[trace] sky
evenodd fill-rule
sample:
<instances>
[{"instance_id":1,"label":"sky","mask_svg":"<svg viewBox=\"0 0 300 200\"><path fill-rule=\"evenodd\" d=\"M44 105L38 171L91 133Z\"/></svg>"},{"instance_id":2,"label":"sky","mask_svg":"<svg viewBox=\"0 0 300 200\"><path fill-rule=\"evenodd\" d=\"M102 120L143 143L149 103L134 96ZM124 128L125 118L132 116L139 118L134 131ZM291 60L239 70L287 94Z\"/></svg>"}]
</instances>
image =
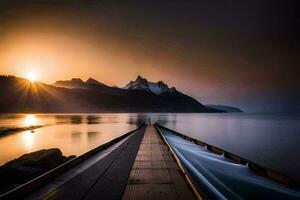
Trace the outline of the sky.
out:
<instances>
[{"instance_id":1,"label":"sky","mask_svg":"<svg viewBox=\"0 0 300 200\"><path fill-rule=\"evenodd\" d=\"M108 85L121 87L140 75L152 81L162 80L170 86L174 86L179 90L205 104L219 104L235 106L249 112L291 112L300 111L299 51L300 19L296 9L296 1L254 0L250 1L228 0L221 1L213 0L147 0L111 1L89 0L1 0L0 5L0 74L9 74L23 77L32 72L37 74L39 80L46 83L53 83L57 80L65 80L74 77L79 77L85 80L91 77Z\"/></svg>"}]
</instances>

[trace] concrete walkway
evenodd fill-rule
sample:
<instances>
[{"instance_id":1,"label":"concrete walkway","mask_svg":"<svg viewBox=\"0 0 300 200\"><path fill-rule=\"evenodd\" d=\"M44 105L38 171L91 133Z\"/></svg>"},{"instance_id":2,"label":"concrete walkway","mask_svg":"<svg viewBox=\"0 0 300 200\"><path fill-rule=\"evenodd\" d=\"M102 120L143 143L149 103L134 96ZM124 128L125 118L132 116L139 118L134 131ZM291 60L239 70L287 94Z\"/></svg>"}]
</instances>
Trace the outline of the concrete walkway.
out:
<instances>
[{"instance_id":1,"label":"concrete walkway","mask_svg":"<svg viewBox=\"0 0 300 200\"><path fill-rule=\"evenodd\" d=\"M124 200L131 199L147 199L151 200L160 199L182 199L186 200L191 199L197 199L188 185L175 161L168 150L167 146L163 142L163 141L153 126L147 126L147 128L132 169L128 181L123 197Z\"/></svg>"}]
</instances>

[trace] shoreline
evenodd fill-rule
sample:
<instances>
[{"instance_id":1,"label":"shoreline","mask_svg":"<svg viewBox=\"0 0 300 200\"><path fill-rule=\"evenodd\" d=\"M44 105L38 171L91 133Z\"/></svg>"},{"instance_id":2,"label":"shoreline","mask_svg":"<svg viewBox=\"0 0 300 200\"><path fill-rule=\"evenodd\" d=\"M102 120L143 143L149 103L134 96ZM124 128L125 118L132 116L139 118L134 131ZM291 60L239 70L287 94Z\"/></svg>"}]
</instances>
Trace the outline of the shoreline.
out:
<instances>
[{"instance_id":1,"label":"shoreline","mask_svg":"<svg viewBox=\"0 0 300 200\"><path fill-rule=\"evenodd\" d=\"M50 126L48 125L37 125L35 126L22 127L10 128L6 128L5 130L5 128L2 130L0 130L0 138L3 137L13 134L20 132L31 130L32 131L36 129L41 128L46 126Z\"/></svg>"}]
</instances>

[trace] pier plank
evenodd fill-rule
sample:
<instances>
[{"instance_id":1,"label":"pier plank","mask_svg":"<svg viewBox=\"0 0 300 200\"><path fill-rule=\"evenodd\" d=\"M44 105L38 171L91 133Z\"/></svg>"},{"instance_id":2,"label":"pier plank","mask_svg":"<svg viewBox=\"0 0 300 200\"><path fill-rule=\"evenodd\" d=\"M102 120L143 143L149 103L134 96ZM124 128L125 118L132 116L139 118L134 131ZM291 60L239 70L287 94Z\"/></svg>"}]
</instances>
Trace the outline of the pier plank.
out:
<instances>
[{"instance_id":1,"label":"pier plank","mask_svg":"<svg viewBox=\"0 0 300 200\"><path fill-rule=\"evenodd\" d=\"M139 199L143 200L150 199L182 199L186 200L191 199L196 199L192 191L185 180L179 168L170 154L158 133L153 126L148 126L145 133L132 169L129 178L123 197L123 200L131 199Z\"/></svg>"}]
</instances>

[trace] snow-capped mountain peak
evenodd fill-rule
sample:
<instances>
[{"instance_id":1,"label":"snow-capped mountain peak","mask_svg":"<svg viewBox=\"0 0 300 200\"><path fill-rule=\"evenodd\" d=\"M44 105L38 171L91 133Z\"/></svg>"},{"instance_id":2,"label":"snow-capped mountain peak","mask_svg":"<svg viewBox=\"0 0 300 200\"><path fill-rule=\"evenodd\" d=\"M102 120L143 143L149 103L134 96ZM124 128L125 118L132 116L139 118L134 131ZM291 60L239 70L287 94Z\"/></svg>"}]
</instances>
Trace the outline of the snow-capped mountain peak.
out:
<instances>
[{"instance_id":1,"label":"snow-capped mountain peak","mask_svg":"<svg viewBox=\"0 0 300 200\"><path fill-rule=\"evenodd\" d=\"M144 78L139 75L136 79L135 81L130 81L124 88L124 89L133 90L145 90L147 91L155 94L158 95L168 92L173 92L177 90L174 88L170 88L162 81L155 82L151 82Z\"/></svg>"}]
</instances>

